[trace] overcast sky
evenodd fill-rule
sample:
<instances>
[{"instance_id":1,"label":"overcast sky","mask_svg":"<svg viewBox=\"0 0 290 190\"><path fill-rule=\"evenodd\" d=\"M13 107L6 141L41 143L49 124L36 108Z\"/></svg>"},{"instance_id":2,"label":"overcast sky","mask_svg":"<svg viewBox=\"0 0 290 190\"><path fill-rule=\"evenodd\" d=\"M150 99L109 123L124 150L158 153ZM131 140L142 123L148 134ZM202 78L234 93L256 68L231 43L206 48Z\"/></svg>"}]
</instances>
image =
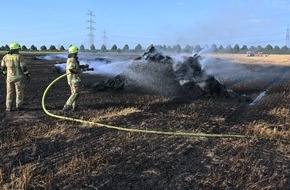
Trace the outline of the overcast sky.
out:
<instances>
[{"instance_id":1,"label":"overcast sky","mask_svg":"<svg viewBox=\"0 0 290 190\"><path fill-rule=\"evenodd\" d=\"M143 48L147 48L150 44L171 46L179 44L183 47L186 45L209 45L213 44L226 46L235 44L251 46L261 45L264 47L268 44L281 47L286 45L286 32L288 24L290 24L290 0L139 0L51 0L43 1L39 0L11 1L6 1L2 0L0 14L1 18L0 39L0 46L9 44L13 41L19 42L21 46L25 44L28 48L32 45L39 47L43 45L49 46L52 45L58 46L62 45L66 48L71 44L89 46L89 21L88 10L93 11L94 31L94 44L98 50L104 42L108 48L115 44L119 48L123 48L126 43L132 50L139 42Z\"/></svg>"}]
</instances>

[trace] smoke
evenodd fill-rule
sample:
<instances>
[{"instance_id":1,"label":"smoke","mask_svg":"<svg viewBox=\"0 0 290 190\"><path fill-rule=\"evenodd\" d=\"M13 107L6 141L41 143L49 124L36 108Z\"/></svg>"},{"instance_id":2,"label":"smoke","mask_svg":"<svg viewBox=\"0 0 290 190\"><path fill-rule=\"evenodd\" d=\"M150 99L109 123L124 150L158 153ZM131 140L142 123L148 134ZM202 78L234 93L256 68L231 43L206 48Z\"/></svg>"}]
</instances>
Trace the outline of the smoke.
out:
<instances>
[{"instance_id":1,"label":"smoke","mask_svg":"<svg viewBox=\"0 0 290 190\"><path fill-rule=\"evenodd\" d=\"M125 71L128 66L132 64L132 60L126 60L129 58L125 57L121 58L117 56L106 56L99 55L96 59L96 54L88 53L83 53L78 55L80 63L80 65L89 65L90 68L94 68L94 71L85 71L84 73L92 74L96 74L109 77L115 77L115 76L120 74ZM65 73L66 68L66 64L67 54L52 54L54 55L36 56L37 59L44 60L58 60L58 63L54 65L55 70L60 73Z\"/></svg>"},{"instance_id":2,"label":"smoke","mask_svg":"<svg viewBox=\"0 0 290 190\"><path fill-rule=\"evenodd\" d=\"M171 74L169 77L168 69L163 65L159 63L151 63L153 62L148 63L148 61L144 60L136 60L132 62L132 64L127 67L122 74L124 77L125 75L128 85L139 87L147 92L151 92L163 95L172 95L176 93L176 85L173 84L177 81L175 81ZM171 65L167 65L170 67L171 69Z\"/></svg>"},{"instance_id":3,"label":"smoke","mask_svg":"<svg viewBox=\"0 0 290 190\"><path fill-rule=\"evenodd\" d=\"M109 77L114 77L124 72L132 63L132 61L118 61L109 63L98 61L80 61L80 64L83 65L87 64L90 68L94 68L94 71L86 71L83 73L91 74L95 74L104 76ZM65 73L66 68L66 64L65 62L63 63L55 64L54 67L58 67L57 68L60 73Z\"/></svg>"},{"instance_id":4,"label":"smoke","mask_svg":"<svg viewBox=\"0 0 290 190\"><path fill-rule=\"evenodd\" d=\"M45 60L54 60L63 59L67 58L67 54L54 54L52 55L38 56L36 56L36 59Z\"/></svg>"},{"instance_id":5,"label":"smoke","mask_svg":"<svg viewBox=\"0 0 290 190\"><path fill-rule=\"evenodd\" d=\"M78 57L80 61L93 61L97 58L96 57L100 57L104 59L105 60L109 60L113 57L109 57L105 55L103 56L104 55L99 55L95 56L97 55L95 53L91 53L83 52L79 54L78 53ZM61 53L57 54L52 54L40 56L35 56L35 58L42 60L66 60L68 56L68 54L66 53Z\"/></svg>"},{"instance_id":6,"label":"smoke","mask_svg":"<svg viewBox=\"0 0 290 190\"><path fill-rule=\"evenodd\" d=\"M124 72L133 62L134 61L129 60L127 61L118 61L105 64L101 62L96 62L86 63L90 65L90 68L94 68L94 71L88 73L92 74L103 75L103 76L114 77Z\"/></svg>"},{"instance_id":7,"label":"smoke","mask_svg":"<svg viewBox=\"0 0 290 190\"><path fill-rule=\"evenodd\" d=\"M158 85L165 86L166 81L163 81L162 77L159 72L165 73L163 71L157 72L159 70L154 68L150 69L144 67L149 63L143 60L139 61L125 58L125 60L119 56L103 56L104 61L95 61L95 55L91 54L79 54L80 64L88 64L90 68L94 68L94 71L86 71L85 73L89 74L93 74L100 75L108 77L114 77L122 73L128 78L141 86L148 88L154 88L158 89ZM207 56L208 49L207 47L202 49L198 54L203 56L200 61L203 70L208 74L222 77L225 78L224 76L233 77L232 73L235 73L237 70L246 69L248 68L240 68L243 66L238 66L234 64L229 63ZM196 53L194 51L192 54L182 55L183 54L175 55L170 56L173 60L172 65L174 71L178 70L179 68L188 56L192 56ZM63 61L67 58L67 54L56 54L54 55L38 56L39 59L46 60L57 60L62 59ZM63 63L55 64L55 65L60 73L65 73L66 63L62 62ZM182 76L185 81L179 81L182 82L186 82L191 79L192 74L190 69L186 76ZM142 69L135 69L137 68L144 68ZM158 68L158 65L154 67ZM250 76L244 76L245 78Z\"/></svg>"},{"instance_id":8,"label":"smoke","mask_svg":"<svg viewBox=\"0 0 290 190\"><path fill-rule=\"evenodd\" d=\"M173 64L167 66L171 68L167 70L165 66L159 63L150 63L146 60L137 60L116 56L104 57L108 60L111 62L101 61L95 61L94 58L86 56L79 57L81 65L88 64L90 68L94 68L94 71L86 71L85 74L91 74L103 76L110 78L114 77L121 74L126 77L126 82L130 85L136 86L146 90L160 94L167 95L176 93L176 82L172 75L167 76L168 70L172 70L172 66L177 68L173 68L173 70L176 70L180 64L184 62L186 56L180 55L176 55L172 57L173 59ZM65 62L54 65L56 66L61 73L65 73L66 64ZM56 58L55 56L53 57L46 56L42 58L44 59L52 60ZM94 61L83 60L86 59L90 59ZM58 57L64 57L63 55Z\"/></svg>"},{"instance_id":9,"label":"smoke","mask_svg":"<svg viewBox=\"0 0 290 190\"><path fill-rule=\"evenodd\" d=\"M263 98L266 94L268 90L261 92L256 98L255 100L254 98L254 101L248 105L253 106L254 105Z\"/></svg>"},{"instance_id":10,"label":"smoke","mask_svg":"<svg viewBox=\"0 0 290 190\"><path fill-rule=\"evenodd\" d=\"M172 64L168 64L149 62L143 59L139 60L125 58L121 56L112 56L106 57L106 60L115 60L110 62L102 61L97 61L91 57L85 59L91 59L91 60L80 60L80 64L88 64L90 68L94 68L94 71L87 71L86 74L90 74L104 76L109 78L113 78L120 74L126 78L126 85L133 86L146 90L146 92L151 92L162 95L176 95L180 90L181 86L191 81L193 81L203 89L206 85L205 80L202 76L206 77L209 75L214 76L221 83L227 82L229 84L239 83L250 79L257 74L256 72L249 70L249 66L245 65L231 63L225 60L210 57L207 53L208 48L204 48L200 54L204 53L199 62L204 73L200 76L194 78L193 70L190 68L183 72L181 76L175 73L169 73L168 71L178 71L182 65L189 57L193 57L194 53L186 55L175 55L171 56L172 60ZM54 65L61 69L64 74L66 63L62 63Z\"/></svg>"}]
</instances>

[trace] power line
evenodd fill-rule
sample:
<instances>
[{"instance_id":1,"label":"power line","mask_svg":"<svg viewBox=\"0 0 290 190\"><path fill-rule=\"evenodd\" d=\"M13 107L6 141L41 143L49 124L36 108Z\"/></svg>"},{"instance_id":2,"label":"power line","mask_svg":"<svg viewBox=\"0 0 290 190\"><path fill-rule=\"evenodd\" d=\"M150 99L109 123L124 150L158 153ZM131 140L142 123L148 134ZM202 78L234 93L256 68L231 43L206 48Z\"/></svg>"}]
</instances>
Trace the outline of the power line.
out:
<instances>
[{"instance_id":1,"label":"power line","mask_svg":"<svg viewBox=\"0 0 290 190\"><path fill-rule=\"evenodd\" d=\"M287 25L286 34L286 47L289 48L289 25Z\"/></svg>"},{"instance_id":2,"label":"power line","mask_svg":"<svg viewBox=\"0 0 290 190\"><path fill-rule=\"evenodd\" d=\"M94 35L95 37L94 33L95 27L94 29L93 24L95 24L95 20L94 22L93 17L96 16L92 13L94 12L88 9L88 11L87 15L89 16L89 20L86 21L89 22L89 27L86 28L89 29L89 35L88 33L89 39L89 46L90 48L93 44L94 46Z\"/></svg>"},{"instance_id":3,"label":"power line","mask_svg":"<svg viewBox=\"0 0 290 190\"><path fill-rule=\"evenodd\" d=\"M107 39L106 35L106 31L104 29L103 34L103 44L106 48L107 47L106 40Z\"/></svg>"}]
</instances>

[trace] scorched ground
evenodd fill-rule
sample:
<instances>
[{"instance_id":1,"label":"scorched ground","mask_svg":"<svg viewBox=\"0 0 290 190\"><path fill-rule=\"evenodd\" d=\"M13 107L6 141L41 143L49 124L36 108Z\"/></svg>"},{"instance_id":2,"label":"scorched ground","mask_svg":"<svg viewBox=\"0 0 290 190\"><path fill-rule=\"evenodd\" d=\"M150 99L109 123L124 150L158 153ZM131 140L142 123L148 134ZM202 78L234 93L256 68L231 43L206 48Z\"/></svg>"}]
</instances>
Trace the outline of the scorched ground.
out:
<instances>
[{"instance_id":1,"label":"scorched ground","mask_svg":"<svg viewBox=\"0 0 290 190\"><path fill-rule=\"evenodd\" d=\"M255 65L230 63L222 59L215 59L215 76L227 87L240 95L245 95L255 100L263 91L265 95L253 104L246 101L238 101L232 98L211 97L188 100L138 91L133 88L120 91L111 90L98 92L91 86L92 82L105 80L96 75L83 75L83 89L80 98L80 110L76 112L61 113L61 109L69 95L69 89L65 80L61 81L54 85L47 95L46 103L47 109L54 113L76 118L122 127L152 130L213 133L218 134L243 134L249 136L254 135L258 138L217 138L183 137L126 132L52 118L44 113L41 106L41 100L44 90L50 82L60 75L50 71L56 61L37 60L32 54L25 55L31 74L31 82L27 86L25 94L25 111L5 113L5 84L3 76L0 81L0 156L0 188L5 189L165 189L290 189L289 111L290 107L290 70L288 66Z\"/></svg>"}]
</instances>

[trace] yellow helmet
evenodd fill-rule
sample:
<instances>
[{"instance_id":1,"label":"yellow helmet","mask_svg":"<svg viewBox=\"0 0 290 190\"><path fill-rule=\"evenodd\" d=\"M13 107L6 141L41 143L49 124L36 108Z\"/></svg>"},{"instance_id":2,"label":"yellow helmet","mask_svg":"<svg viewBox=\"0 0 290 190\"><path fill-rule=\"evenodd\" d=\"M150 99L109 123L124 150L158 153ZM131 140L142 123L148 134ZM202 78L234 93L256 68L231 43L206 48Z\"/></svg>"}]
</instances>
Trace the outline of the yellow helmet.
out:
<instances>
[{"instance_id":1,"label":"yellow helmet","mask_svg":"<svg viewBox=\"0 0 290 190\"><path fill-rule=\"evenodd\" d=\"M69 53L78 53L78 49L79 50L77 46L73 45L69 47Z\"/></svg>"},{"instance_id":2,"label":"yellow helmet","mask_svg":"<svg viewBox=\"0 0 290 190\"><path fill-rule=\"evenodd\" d=\"M12 42L10 45L10 50L16 50L21 49L20 45L16 42Z\"/></svg>"}]
</instances>

